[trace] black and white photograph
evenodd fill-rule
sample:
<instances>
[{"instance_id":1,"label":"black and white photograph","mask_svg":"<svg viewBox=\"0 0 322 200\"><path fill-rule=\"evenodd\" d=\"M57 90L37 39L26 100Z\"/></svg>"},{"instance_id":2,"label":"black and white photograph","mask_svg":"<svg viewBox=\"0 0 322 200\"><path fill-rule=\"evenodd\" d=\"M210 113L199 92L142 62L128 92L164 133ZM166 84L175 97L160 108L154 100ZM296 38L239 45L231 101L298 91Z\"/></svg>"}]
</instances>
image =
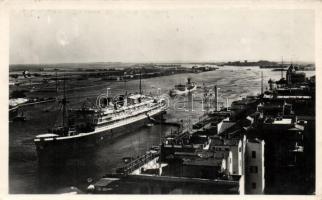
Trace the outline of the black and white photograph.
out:
<instances>
[{"instance_id":1,"label":"black and white photograph","mask_svg":"<svg viewBox=\"0 0 322 200\"><path fill-rule=\"evenodd\" d=\"M112 6L72 8L40 8L34 7L8 9L8 106L8 194L57 194L150 195L154 194L171 195L279 195L316 195L317 141L316 121L317 13L312 1L311 5L267 6L210 6L194 4L175 6L140 2L137 6L127 6L116 1Z\"/></svg>"}]
</instances>

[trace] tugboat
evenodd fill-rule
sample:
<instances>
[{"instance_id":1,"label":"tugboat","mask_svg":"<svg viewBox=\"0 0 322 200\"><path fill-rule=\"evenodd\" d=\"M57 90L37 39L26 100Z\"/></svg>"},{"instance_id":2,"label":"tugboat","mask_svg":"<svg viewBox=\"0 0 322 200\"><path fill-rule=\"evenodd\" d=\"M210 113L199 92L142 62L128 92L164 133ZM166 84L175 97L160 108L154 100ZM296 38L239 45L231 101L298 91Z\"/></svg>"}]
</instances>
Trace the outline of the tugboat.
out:
<instances>
[{"instance_id":1,"label":"tugboat","mask_svg":"<svg viewBox=\"0 0 322 200\"><path fill-rule=\"evenodd\" d=\"M120 95L114 98L108 96L109 87L107 93L103 101L103 105L93 108L87 108L84 106L80 109L67 110L66 107L67 101L65 91L61 101L62 107L62 123L61 125L48 130L48 132L43 134L37 135L34 140L38 156L39 165L49 163L56 160L65 160L65 159L79 156L91 149L96 148L101 144L114 138L120 135L134 130L139 127L143 126L149 121L149 117L162 117L166 109L166 103L164 99L158 96L155 97L143 95L141 91L141 83L140 86L140 93Z\"/></svg>"},{"instance_id":2,"label":"tugboat","mask_svg":"<svg viewBox=\"0 0 322 200\"><path fill-rule=\"evenodd\" d=\"M174 97L174 96L187 94L197 89L197 84L195 82L191 82L191 78L188 78L186 84L181 84L175 85L175 87L174 88L170 90L170 96Z\"/></svg>"}]
</instances>

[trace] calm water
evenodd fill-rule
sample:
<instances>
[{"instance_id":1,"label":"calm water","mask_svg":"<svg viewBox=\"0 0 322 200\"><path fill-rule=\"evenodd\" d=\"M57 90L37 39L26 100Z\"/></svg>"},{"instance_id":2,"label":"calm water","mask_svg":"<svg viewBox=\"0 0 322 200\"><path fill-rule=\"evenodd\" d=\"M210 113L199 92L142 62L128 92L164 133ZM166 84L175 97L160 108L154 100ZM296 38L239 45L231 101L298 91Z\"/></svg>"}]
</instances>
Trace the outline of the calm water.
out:
<instances>
[{"instance_id":1,"label":"calm water","mask_svg":"<svg viewBox=\"0 0 322 200\"><path fill-rule=\"evenodd\" d=\"M160 135L167 135L175 127L155 125L151 127L143 127L128 134L112 141L88 155L85 155L80 159L71 160L61 166L57 164L56 168L48 169L38 169L37 157L33 140L34 136L45 132L57 122L59 112L57 103L50 103L24 108L24 114L30 119L26 122L9 122L9 187L10 193L56 193L67 187L75 186L83 190L88 184L88 179L95 179L100 177L107 173L113 173L115 169L123 164L122 158L129 156L135 157L142 154L152 146L158 144L160 140ZM258 94L261 89L261 71L264 71L264 88L267 88L267 82L269 78L277 79L280 78L280 72L273 72L268 69L260 69L256 67L241 68L233 67L225 67L215 71L196 74L183 74L142 80L142 87L145 93L150 93L157 94L157 88L161 88L161 92L165 93L176 84L185 82L187 77L191 76L193 81L197 82L201 87L203 83L208 87L212 87L217 84L220 89L219 92L223 100L229 98L229 104L234 100L249 94ZM107 87L111 88L111 95L119 94L124 91L124 87L130 92L138 91L139 85L139 80L134 80L126 83L120 82L110 83L99 81L90 86L82 85L79 89L67 92L71 107L77 107L88 98L90 102L94 102L96 97L100 94L105 93ZM195 101L194 111L187 111L175 109L175 105L181 108L188 100L184 97L171 101L166 117L169 121L177 121L182 119L186 125L190 121L197 121L199 116L203 113L200 102ZM203 89L198 89L195 94L202 94ZM308 77L314 75L314 72L307 72ZM44 110L49 110L49 112L44 112Z\"/></svg>"}]
</instances>

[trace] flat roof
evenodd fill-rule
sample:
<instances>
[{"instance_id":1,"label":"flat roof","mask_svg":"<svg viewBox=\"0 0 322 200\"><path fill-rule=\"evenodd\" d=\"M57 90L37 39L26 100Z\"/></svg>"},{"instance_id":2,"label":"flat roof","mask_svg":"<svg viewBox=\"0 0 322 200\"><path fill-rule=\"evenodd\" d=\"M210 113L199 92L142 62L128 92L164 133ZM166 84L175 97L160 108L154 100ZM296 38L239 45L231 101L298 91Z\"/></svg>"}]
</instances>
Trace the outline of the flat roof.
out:
<instances>
[{"instance_id":1,"label":"flat roof","mask_svg":"<svg viewBox=\"0 0 322 200\"><path fill-rule=\"evenodd\" d=\"M280 119L276 119L271 123L274 124L291 124L292 123L292 119L290 118L284 118Z\"/></svg>"},{"instance_id":2,"label":"flat roof","mask_svg":"<svg viewBox=\"0 0 322 200\"><path fill-rule=\"evenodd\" d=\"M311 96L303 95L277 95L276 98L279 99L311 99ZM275 98L274 95L264 95L263 98L270 99Z\"/></svg>"},{"instance_id":3,"label":"flat roof","mask_svg":"<svg viewBox=\"0 0 322 200\"><path fill-rule=\"evenodd\" d=\"M111 194L239 194L240 185L240 176L233 176L233 180L217 179L211 179L193 178L185 177L163 176L136 175L129 175L111 183L107 186L103 186L103 187L99 189L97 188L94 193ZM148 187L154 190L145 189Z\"/></svg>"},{"instance_id":4,"label":"flat roof","mask_svg":"<svg viewBox=\"0 0 322 200\"><path fill-rule=\"evenodd\" d=\"M200 158L202 159L186 160L183 162L183 165L194 166L204 166L217 167L221 167L222 163L222 160L224 159L218 159L214 158L204 159Z\"/></svg>"}]
</instances>

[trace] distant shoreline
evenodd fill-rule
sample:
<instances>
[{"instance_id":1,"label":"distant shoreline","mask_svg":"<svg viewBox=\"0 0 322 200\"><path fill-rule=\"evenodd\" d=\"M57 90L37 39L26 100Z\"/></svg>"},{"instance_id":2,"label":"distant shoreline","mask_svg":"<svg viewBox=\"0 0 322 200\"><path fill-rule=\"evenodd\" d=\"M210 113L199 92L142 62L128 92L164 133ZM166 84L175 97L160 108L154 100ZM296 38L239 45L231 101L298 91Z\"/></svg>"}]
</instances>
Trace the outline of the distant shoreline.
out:
<instances>
[{"instance_id":1,"label":"distant shoreline","mask_svg":"<svg viewBox=\"0 0 322 200\"><path fill-rule=\"evenodd\" d=\"M55 68L60 69L66 68L77 69L81 69L94 68L98 69L107 68L118 68L118 67L122 68L137 67L154 66L189 65L207 65L224 66L251 67L261 66L274 65L278 66L282 64L280 62L272 61L261 60L259 61L249 62L245 61L241 62L239 61L217 62L211 62L207 61L203 62L86 62L72 63L74 62L68 63L53 63L31 64L33 63L27 64L9 64L9 71L31 70L44 68L49 69ZM297 61L292 63L296 65L315 65L315 62L311 62ZM293 64L291 63L284 63L284 65L288 65Z\"/></svg>"}]
</instances>

